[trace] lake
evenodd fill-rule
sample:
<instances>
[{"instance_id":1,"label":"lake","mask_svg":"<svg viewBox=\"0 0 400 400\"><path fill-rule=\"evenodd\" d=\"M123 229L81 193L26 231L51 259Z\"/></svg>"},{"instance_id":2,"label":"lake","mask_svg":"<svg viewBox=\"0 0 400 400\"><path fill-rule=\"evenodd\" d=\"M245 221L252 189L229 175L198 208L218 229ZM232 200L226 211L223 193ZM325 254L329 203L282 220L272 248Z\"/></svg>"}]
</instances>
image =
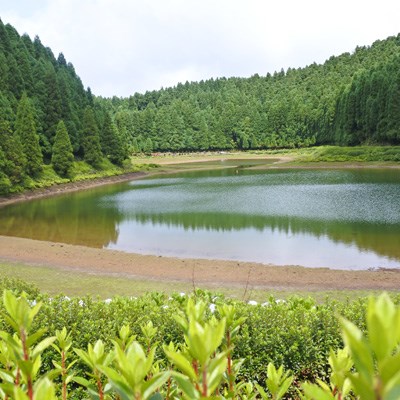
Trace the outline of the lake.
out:
<instances>
[{"instance_id":1,"label":"lake","mask_svg":"<svg viewBox=\"0 0 400 400\"><path fill-rule=\"evenodd\" d=\"M250 261L280 265L300 265L308 267L326 267L338 269L355 269L400 268L400 171L396 169L261 169L258 161L230 161L226 164L214 163L220 169L183 172L140 180L11 205L0 209L0 234L140 253L187 258L205 258Z\"/></svg>"}]
</instances>

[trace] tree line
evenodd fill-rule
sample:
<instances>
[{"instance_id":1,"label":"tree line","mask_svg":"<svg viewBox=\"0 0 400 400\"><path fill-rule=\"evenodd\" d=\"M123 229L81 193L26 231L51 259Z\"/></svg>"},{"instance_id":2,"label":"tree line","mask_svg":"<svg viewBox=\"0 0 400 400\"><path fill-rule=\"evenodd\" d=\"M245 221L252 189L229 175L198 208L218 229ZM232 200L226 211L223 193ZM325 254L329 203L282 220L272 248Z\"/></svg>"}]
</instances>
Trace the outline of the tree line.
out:
<instances>
[{"instance_id":1,"label":"tree line","mask_svg":"<svg viewBox=\"0 0 400 400\"><path fill-rule=\"evenodd\" d=\"M400 143L399 105L400 35L377 41L370 46L358 47L352 54L347 53L331 58L321 65L313 64L303 68L283 70L264 76L255 75L249 78L221 78L189 83L180 83L174 87L133 95L127 98L114 97L110 99L96 98L97 103L111 112L117 125L133 151L145 151L149 149L160 151L191 151L196 150L292 148L323 144L357 145L367 143L396 144ZM355 100L358 108L354 111Z\"/></svg>"},{"instance_id":2,"label":"tree line","mask_svg":"<svg viewBox=\"0 0 400 400\"><path fill-rule=\"evenodd\" d=\"M322 144L354 145L367 143L400 144L400 35L374 42L371 46L357 47L354 52L332 57L323 64L312 64L304 68L283 70L263 76L256 74L249 78L221 78L189 83L179 83L175 87L135 94L126 98L104 98L94 96L89 88L85 89L72 64L66 60L62 53L56 58L50 48L44 46L36 35L33 41L27 34L20 36L14 27L0 21L0 189L3 193L28 178L39 176L44 165L49 163L60 176L69 176L74 159L84 160L94 168L100 168L105 158L118 165L130 154L138 152L269 149L303 147Z\"/></svg>"}]
</instances>

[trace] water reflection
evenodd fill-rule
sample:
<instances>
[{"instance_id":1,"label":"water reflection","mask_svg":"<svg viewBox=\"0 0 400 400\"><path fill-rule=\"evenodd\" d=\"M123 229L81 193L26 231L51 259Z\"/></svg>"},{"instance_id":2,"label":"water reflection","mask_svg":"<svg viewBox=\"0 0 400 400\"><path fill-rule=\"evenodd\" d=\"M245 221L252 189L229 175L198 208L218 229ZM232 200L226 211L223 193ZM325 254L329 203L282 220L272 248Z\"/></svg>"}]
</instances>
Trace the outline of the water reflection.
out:
<instances>
[{"instance_id":1,"label":"water reflection","mask_svg":"<svg viewBox=\"0 0 400 400\"><path fill-rule=\"evenodd\" d=\"M0 209L0 234L42 240L101 248L106 247L112 243L117 243L119 234L118 225L124 218L118 208L104 206L101 197L116 190L109 188L103 188L100 192L96 190L92 190L60 196L17 204Z\"/></svg>"},{"instance_id":2,"label":"water reflection","mask_svg":"<svg viewBox=\"0 0 400 400\"><path fill-rule=\"evenodd\" d=\"M81 192L9 206L0 209L0 234L96 247L106 247L135 252L191 257L227 258L275 263L354 268L368 268L381 266L400 268L400 174L397 170L258 170L244 167L207 171L188 172L99 188Z\"/></svg>"},{"instance_id":3,"label":"water reflection","mask_svg":"<svg viewBox=\"0 0 400 400\"><path fill-rule=\"evenodd\" d=\"M400 225L362 223L347 223L336 221L317 220L297 218L285 216L281 217L269 217L238 214L192 213L188 214L180 213L160 213L158 214L138 214L133 217L133 221L145 225L172 227L178 227L186 231L198 231L203 230L208 231L225 232L246 230L250 228L257 231L261 234L266 233L274 234L276 232L287 236L304 234L311 235L318 239L325 237L336 243L341 243L357 247L361 251L370 251L381 256L400 261L400 235ZM246 246L247 241L244 234L242 241L242 246ZM314 249L303 249L309 253ZM376 239L379 232L379 240Z\"/></svg>"}]
</instances>

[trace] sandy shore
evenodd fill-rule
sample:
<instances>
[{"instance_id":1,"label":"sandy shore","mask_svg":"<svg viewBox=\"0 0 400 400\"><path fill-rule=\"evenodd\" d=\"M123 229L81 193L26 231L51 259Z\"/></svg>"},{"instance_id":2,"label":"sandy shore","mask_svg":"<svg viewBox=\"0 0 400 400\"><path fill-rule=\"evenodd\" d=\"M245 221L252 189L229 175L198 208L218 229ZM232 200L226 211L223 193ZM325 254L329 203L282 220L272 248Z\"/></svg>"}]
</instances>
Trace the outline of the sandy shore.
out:
<instances>
[{"instance_id":1,"label":"sandy shore","mask_svg":"<svg viewBox=\"0 0 400 400\"><path fill-rule=\"evenodd\" d=\"M107 276L116 276L142 280L155 280L165 282L190 282L218 287L249 287L261 289L326 290L356 289L399 290L400 286L400 271L394 270L364 271L343 271L320 268L314 269L295 266L277 266L243 262L195 259L183 259L126 253L118 251L93 248L19 238L0 236L0 260L21 263L33 266L50 266L62 270L77 271Z\"/></svg>"}]
</instances>

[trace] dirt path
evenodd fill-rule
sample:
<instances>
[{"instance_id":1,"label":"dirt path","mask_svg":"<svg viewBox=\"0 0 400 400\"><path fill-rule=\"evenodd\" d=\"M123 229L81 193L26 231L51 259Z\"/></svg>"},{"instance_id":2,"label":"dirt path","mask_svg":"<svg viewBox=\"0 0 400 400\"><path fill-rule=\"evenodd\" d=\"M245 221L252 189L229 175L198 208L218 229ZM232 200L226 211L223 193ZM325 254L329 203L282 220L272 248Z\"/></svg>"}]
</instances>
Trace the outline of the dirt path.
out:
<instances>
[{"instance_id":1,"label":"dirt path","mask_svg":"<svg viewBox=\"0 0 400 400\"><path fill-rule=\"evenodd\" d=\"M379 290L400 290L400 271L394 270L366 271L341 271L337 270L304 268L296 266L276 266L242 262L211 260L204 260L182 259L133 254L110 250L92 248L18 238L0 236L0 260L23 263L29 265L51 266L69 271L73 270L102 275L108 275L124 277L141 280L174 281L201 283L217 287L249 287L261 289L266 288L304 290L374 289Z\"/></svg>"}]
</instances>

